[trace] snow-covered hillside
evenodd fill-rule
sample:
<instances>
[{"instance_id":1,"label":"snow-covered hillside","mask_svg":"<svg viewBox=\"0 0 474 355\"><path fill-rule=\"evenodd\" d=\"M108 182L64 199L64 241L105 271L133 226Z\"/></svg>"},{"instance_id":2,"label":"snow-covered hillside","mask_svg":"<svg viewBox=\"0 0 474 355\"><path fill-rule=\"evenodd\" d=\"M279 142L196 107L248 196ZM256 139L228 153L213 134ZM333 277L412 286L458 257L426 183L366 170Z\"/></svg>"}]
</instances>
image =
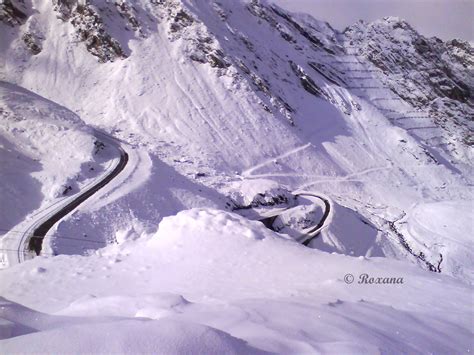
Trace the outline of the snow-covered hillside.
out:
<instances>
[{"instance_id":1,"label":"snow-covered hillside","mask_svg":"<svg viewBox=\"0 0 474 355\"><path fill-rule=\"evenodd\" d=\"M7 339L0 342L0 349L7 353L30 352L108 353L112 352L177 354L190 353L220 353L243 354L258 352L310 354L317 353L462 353L472 351L470 287L447 276L426 272L409 263L382 258L349 257L312 250L268 230L262 224L218 210L194 209L163 219L156 234L142 234L137 241L129 241L96 253L89 257L58 256L54 258L39 258L1 272L3 295L7 300L21 300L23 306L2 299L0 314L5 320L0 325L0 335ZM370 278L392 279L398 283L375 284L370 282ZM344 281L344 274L356 274L356 281L351 285ZM360 274L364 280L367 273L367 283L358 283Z\"/></svg>"},{"instance_id":2,"label":"snow-covered hillside","mask_svg":"<svg viewBox=\"0 0 474 355\"><path fill-rule=\"evenodd\" d=\"M12 229L24 219L28 213L54 201L59 197L69 195L78 191L80 185L93 175L98 167L93 161L95 139L92 133L77 116L65 108L53 103L17 86L4 82L0 82L0 106L2 122L0 127L1 141L1 199L8 208L3 209L0 218L2 233Z\"/></svg>"},{"instance_id":3,"label":"snow-covered hillside","mask_svg":"<svg viewBox=\"0 0 474 355\"><path fill-rule=\"evenodd\" d=\"M132 304L146 291L141 282L154 273L167 272L186 260L190 262L174 274L159 276L154 292L171 292L205 302L206 319L230 299L246 302L247 298L271 299L275 306L250 306L248 320L225 325L241 313L201 322L249 342L250 346L268 351L325 352L368 351L461 351L469 348L469 302L463 298L456 304L423 303L423 296L451 299L471 294L474 277L472 177L472 135L474 111L474 51L469 43L458 40L445 42L420 35L404 20L388 17L369 24L360 22L341 32L305 14L292 14L266 1L222 0L86 0L34 0L30 2L7 0L0 3L1 157L2 197L11 208L0 211L1 227L9 241L39 212L61 201L64 188L71 198L111 169L118 157L114 144L127 152L129 159L123 173L54 226L44 241L44 254L90 254L36 260L0 272L1 294L12 301L49 312L65 309L74 301L81 305L87 292L98 297L132 297L123 302ZM305 298L316 298L315 309L334 321L334 335L326 346L313 342L323 329L301 330L308 318L298 318L286 329L272 320L261 341L251 337L255 314L266 319L281 300L287 313L299 307L286 299L295 288L288 278L267 280L262 293L247 283L269 274L279 275L289 268L301 277L301 312L312 308ZM299 235L293 227L324 217L324 203L295 207L295 191L310 191L331 205L320 235L305 248L285 239ZM380 287L370 304L355 302L372 294L375 288L345 284L339 280L350 273L405 275L413 280L395 288ZM359 312L391 314L380 321L383 335L373 333L358 344L353 328ZM24 275L22 287L46 278L52 281L42 292L58 294L58 299L35 305L14 281L18 273ZM271 223L279 235L240 218L261 219L270 209L292 207ZM251 351L245 344L217 331L214 340L239 352ZM354 312L354 319L341 321L320 308L325 302L344 312ZM395 325L408 322L417 345L393 333ZM208 279L192 279L190 272L207 270L207 265L216 265ZM238 258L213 245L219 233ZM171 342L177 323L156 325L170 330L161 335ZM216 291L226 275L231 286L225 296ZM196 224L202 243L186 239ZM127 274L118 287L102 285L103 279L116 280ZM294 332L294 339L278 346L277 337ZM128 319L116 330L125 333L137 321ZM449 327L447 342L437 341L440 328ZM97 315L130 317L140 313L138 308L131 312ZM200 311L193 310L180 321L194 321ZM238 270L247 262L255 273L239 274ZM418 326L440 321L423 335ZM68 292L55 293L61 274L63 283ZM196 338L209 328L189 328ZM45 315L45 324L64 324ZM4 329L23 329L16 320ZM285 265L258 262L269 257ZM129 276L138 285L126 291ZM111 242L124 244L110 246L94 254L96 250ZM178 212L193 208L207 208L201 212ZM53 330L52 337L63 337L63 330ZM229 226L214 232L214 223ZM97 151L105 139L112 145ZM248 236L252 242L241 244L241 236ZM167 263L168 254L180 256ZM50 329L22 324L29 329ZM459 330L459 339L449 338ZM5 346L16 347L14 339ZM329 274L319 272L327 266Z\"/></svg>"}]
</instances>

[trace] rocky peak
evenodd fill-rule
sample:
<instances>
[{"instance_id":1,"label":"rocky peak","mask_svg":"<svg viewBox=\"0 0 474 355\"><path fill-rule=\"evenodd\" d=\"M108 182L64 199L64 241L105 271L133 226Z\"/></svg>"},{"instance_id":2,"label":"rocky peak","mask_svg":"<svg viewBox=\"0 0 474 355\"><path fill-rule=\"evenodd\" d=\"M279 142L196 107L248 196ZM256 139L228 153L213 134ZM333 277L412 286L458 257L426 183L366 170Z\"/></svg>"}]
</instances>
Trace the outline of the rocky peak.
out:
<instances>
[{"instance_id":1,"label":"rocky peak","mask_svg":"<svg viewBox=\"0 0 474 355\"><path fill-rule=\"evenodd\" d=\"M26 11L26 7L23 1L3 0L0 3L0 21L7 24L11 26L17 26L22 24L26 21L27 17Z\"/></svg>"},{"instance_id":2,"label":"rocky peak","mask_svg":"<svg viewBox=\"0 0 474 355\"><path fill-rule=\"evenodd\" d=\"M90 53L98 58L100 62L114 61L118 58L124 58L126 55L120 43L109 34L103 20L100 9L91 4L90 0L53 0L53 9L59 14L59 18L65 21L69 21L76 30L77 39L85 43L87 49Z\"/></svg>"},{"instance_id":3,"label":"rocky peak","mask_svg":"<svg viewBox=\"0 0 474 355\"><path fill-rule=\"evenodd\" d=\"M472 100L472 87L463 80L465 74L454 69L453 59L468 70L472 71L472 47L466 42L455 41L446 43L436 38L427 38L419 34L405 21L398 18L390 17L368 24L359 23L349 28L344 32L348 45L355 49L356 54L366 58L389 77L397 76L397 80L410 80L418 89L426 94L409 101L417 107L423 107L439 96L465 103Z\"/></svg>"}]
</instances>

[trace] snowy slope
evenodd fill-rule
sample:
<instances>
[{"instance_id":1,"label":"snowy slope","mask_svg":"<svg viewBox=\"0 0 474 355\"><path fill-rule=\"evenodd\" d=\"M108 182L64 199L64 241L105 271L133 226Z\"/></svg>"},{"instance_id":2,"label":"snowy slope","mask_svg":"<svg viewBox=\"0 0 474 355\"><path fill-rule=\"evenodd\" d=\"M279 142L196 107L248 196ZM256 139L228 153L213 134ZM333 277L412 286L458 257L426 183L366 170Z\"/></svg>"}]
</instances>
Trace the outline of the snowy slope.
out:
<instances>
[{"instance_id":1,"label":"snowy slope","mask_svg":"<svg viewBox=\"0 0 474 355\"><path fill-rule=\"evenodd\" d=\"M96 315L125 317L123 325L109 324L126 338L126 330L142 327L133 317L159 318L182 313L184 318L164 324L163 343L186 344L176 333L177 321L200 323L223 332L192 324L188 330L196 337L210 331L218 346L201 350L248 352L240 337L259 350L283 352L377 352L460 352L472 348L468 340L472 310L473 253L472 186L473 49L468 43L424 38L401 19L386 18L370 24L358 23L341 33L307 15L289 13L265 1L202 0L116 1L94 0L84 2L32 0L31 5L9 0L0 5L0 72L3 113L0 137L2 147L2 181L16 181L1 190L17 207L0 215L8 230L17 227L34 210L58 202L58 186L74 180L94 158L94 129L103 130L125 147L131 159L123 174L55 226L48 236L46 254L87 254L35 260L0 273L3 296L14 302L48 313L67 310L71 302L92 315L100 307L84 299L86 292L100 304L116 304L116 309L126 308L151 292L150 305ZM255 211L245 212L237 207L290 196L297 189L328 197L332 212L319 237L311 242L309 250L238 216L212 210L178 212L192 208L226 209L256 220ZM342 279L347 272L406 276L410 281L397 288L345 285ZM65 322L79 333L76 344L93 336L88 329L91 322L119 322L86 318L86 329L74 320ZM279 232L295 236L287 223L302 213L294 208L278 218ZM281 320L291 313L299 314L288 327L272 317L283 302ZM333 321L330 336L312 316L315 312ZM13 320L5 329L29 333L34 326ZM29 295L23 290L47 277L48 286ZM48 104L48 109L26 114L25 99L36 107ZM56 300L36 302L40 292L58 294ZM52 340L71 334L61 327L50 331ZM46 129L36 117L53 117L55 123ZM200 306L185 311L180 295ZM29 334L30 342L47 347L36 334ZM181 306L156 307L152 303L176 302ZM32 196L30 205L21 205L20 195ZM15 350L21 337L3 343ZM110 240L120 244L94 253ZM110 155L100 161L103 169L114 158ZM142 351L154 351L156 343L149 343ZM23 123L14 120L15 114L28 117ZM322 205L309 212L321 217ZM300 293L295 302L289 298L296 288ZM27 126L19 141L12 136ZM19 273L25 281L18 285L13 281ZM358 342L358 326L367 334ZM62 284L68 292L59 292L54 283ZM372 315L361 326L361 314ZM155 325L149 323L142 331L151 332ZM113 345L104 345L103 351L114 351ZM220 245L216 238L221 235L227 244ZM46 315L47 322L55 323L54 316ZM97 335L108 328L97 325ZM79 192L82 179L71 192ZM252 329L259 329L257 338L252 337ZM71 152L54 149L65 145ZM206 321L198 320L202 308ZM165 291L178 296L162 296Z\"/></svg>"},{"instance_id":2,"label":"snowy slope","mask_svg":"<svg viewBox=\"0 0 474 355\"><path fill-rule=\"evenodd\" d=\"M384 258L369 258L334 255L308 248L266 229L263 225L223 211L204 209L193 209L162 220L157 233L142 234L140 239L109 247L89 257L71 256L43 257L1 272L3 295L8 300L21 300L23 305L38 311L29 310L9 301L2 301L1 315L6 321L0 327L4 340L0 342L0 347L8 353L20 351L69 352L145 352L164 353L209 352L246 354L253 350L286 353L460 353L472 351L472 306L469 287L450 277L426 272L413 265ZM359 276L365 273L374 278L404 278L397 284L359 284ZM355 276L354 284L347 284L343 279L349 272ZM24 288L18 285L19 275L24 282Z\"/></svg>"},{"instance_id":3,"label":"snowy slope","mask_svg":"<svg viewBox=\"0 0 474 355\"><path fill-rule=\"evenodd\" d=\"M25 257L30 258L29 253L25 253L31 238L41 238L36 232L36 228L79 196L91 188L115 169L120 160L120 144L102 132L88 127L72 112L27 90L5 82L0 82L2 122L2 178L1 197L6 207L2 215L2 221L0 244L0 265L4 267L22 261ZM51 248L49 235L46 235L43 252L51 254L56 252ZM92 242L95 247L107 244L102 238L97 241L77 240L88 245ZM74 240L71 235L66 235L66 242Z\"/></svg>"},{"instance_id":4,"label":"snowy slope","mask_svg":"<svg viewBox=\"0 0 474 355\"><path fill-rule=\"evenodd\" d=\"M95 175L92 169L100 167L99 163L93 161L94 149L94 138L92 133L76 115L66 109L12 84L0 82L0 106L2 117L1 134L2 148L2 175L1 198L4 204L10 208L4 210L0 216L0 222L4 233L14 227L24 219L27 214L58 197L69 195L78 191L80 185L85 183L88 177ZM69 185L71 189L66 190Z\"/></svg>"}]
</instances>

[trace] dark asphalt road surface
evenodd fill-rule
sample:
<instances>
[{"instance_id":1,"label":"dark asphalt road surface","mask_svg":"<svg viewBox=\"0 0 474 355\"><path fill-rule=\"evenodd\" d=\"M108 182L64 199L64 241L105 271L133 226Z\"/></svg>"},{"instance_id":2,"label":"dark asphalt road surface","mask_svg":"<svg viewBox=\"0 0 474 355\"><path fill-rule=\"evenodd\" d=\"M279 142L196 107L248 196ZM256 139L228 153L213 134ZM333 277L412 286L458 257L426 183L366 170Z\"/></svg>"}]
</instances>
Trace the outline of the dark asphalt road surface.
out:
<instances>
[{"instance_id":1,"label":"dark asphalt road surface","mask_svg":"<svg viewBox=\"0 0 474 355\"><path fill-rule=\"evenodd\" d=\"M32 236L29 237L28 246L28 251L34 251L38 256L41 253L43 240L49 230L60 220L72 211L106 185L120 173L124 169L128 162L128 154L120 148L121 150L121 155L119 163L113 171L98 183L78 196L72 201L60 210L55 213L35 229Z\"/></svg>"}]
</instances>

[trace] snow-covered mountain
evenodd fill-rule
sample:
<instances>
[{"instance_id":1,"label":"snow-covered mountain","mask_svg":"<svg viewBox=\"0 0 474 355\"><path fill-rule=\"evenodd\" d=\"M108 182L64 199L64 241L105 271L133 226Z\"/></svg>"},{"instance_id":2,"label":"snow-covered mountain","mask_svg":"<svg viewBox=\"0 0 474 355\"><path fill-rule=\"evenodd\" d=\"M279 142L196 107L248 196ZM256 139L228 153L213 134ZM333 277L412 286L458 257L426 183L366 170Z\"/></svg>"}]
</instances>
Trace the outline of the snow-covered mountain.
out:
<instances>
[{"instance_id":1,"label":"snow-covered mountain","mask_svg":"<svg viewBox=\"0 0 474 355\"><path fill-rule=\"evenodd\" d=\"M174 281L161 275L168 288L152 283L155 290L189 295L205 303L204 290L182 286L192 270L207 269L214 280L199 279L203 284L218 285L218 265L208 270L207 263L227 263L216 247L207 253L185 237L187 226L206 243L215 243L215 234L231 239L224 247L246 252L247 260L226 251L231 289L220 300L272 297L270 291L290 287L287 277L266 283L266 294L253 293L257 287L237 283L240 274L228 265L247 263L258 270L263 253L236 238L244 234L253 241L264 239L275 256L287 254L285 242L295 254L287 260L303 267L325 268L331 280L317 279L321 285L352 271L406 273L438 294L446 281L468 294L474 275L472 239L472 135L474 111L474 52L469 42L424 37L403 20L391 16L368 24L360 22L341 32L307 15L290 13L268 1L202 0L35 0L31 1L5 0L0 5L1 152L2 170L1 197L13 210L2 212L3 249L11 249L17 233L47 207L77 195L91 182L112 168L118 153L103 139L105 133L115 138L127 152L129 160L123 173L55 226L45 238L45 254L88 254L112 241L120 244L103 249L94 257L71 256L36 260L2 271L5 297L33 307L32 301L15 291L15 274L32 268L54 270L53 280L77 260L88 259L92 268L132 255L123 265L127 273L135 266L142 268L146 280L148 266L165 267L167 261L136 265L132 261L144 255L156 232L164 240L167 231L171 239L149 249L166 259L167 251L186 248L168 260L170 267L192 254L195 260L176 272ZM275 234L232 213L252 219L262 218L251 206L288 206L296 189L324 195L332 210L318 238L311 241L309 250L288 240L295 214L281 215L274 226L281 234ZM268 346L268 340L255 340L243 331L224 326L221 318L217 323L203 322L245 340L258 349L285 352L300 343L296 351L329 351L297 337L279 346ZM68 306L89 287L95 290L100 271L87 287L59 295L61 307L45 302L35 309L49 311ZM428 336L417 346L401 348L406 339L374 345L380 350L424 351L432 339ZM460 338L435 344L456 352L467 345L464 335L470 311L462 320ZM374 351L374 347L353 347L355 339L347 339L340 351ZM323 205L306 211L306 218L321 218ZM449 323L444 306L436 306L434 300L427 303ZM417 287L404 284L418 303L423 297ZM390 305L394 298L384 302L382 292L371 299L374 304ZM327 288L334 297L343 291L345 284ZM121 287L109 287L111 294L98 292L102 297L120 294ZM366 299L369 289L360 286L355 296ZM313 285L297 297L314 296ZM273 325L272 334L289 333ZM387 332L393 329L386 318L382 322ZM455 312L465 312L466 304L460 303ZM297 318L294 329L308 321ZM417 312L398 303L403 312ZM279 235L284 241L266 242ZM401 323L408 315L393 316ZM363 344L374 344L370 335ZM108 277L119 280L114 270ZM360 305L348 308L358 313ZM271 273L272 263L264 268Z\"/></svg>"}]
</instances>

